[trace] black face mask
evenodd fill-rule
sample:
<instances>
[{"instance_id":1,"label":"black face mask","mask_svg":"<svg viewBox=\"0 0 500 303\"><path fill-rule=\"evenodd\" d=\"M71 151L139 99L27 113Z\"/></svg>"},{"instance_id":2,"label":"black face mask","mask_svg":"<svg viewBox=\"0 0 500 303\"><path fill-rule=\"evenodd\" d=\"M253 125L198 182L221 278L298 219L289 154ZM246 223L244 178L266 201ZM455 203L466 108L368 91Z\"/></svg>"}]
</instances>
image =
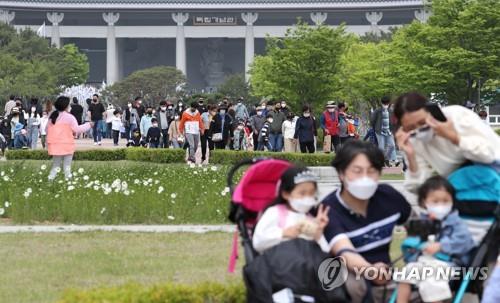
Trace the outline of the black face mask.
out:
<instances>
[{"instance_id":1,"label":"black face mask","mask_svg":"<svg viewBox=\"0 0 500 303\"><path fill-rule=\"evenodd\" d=\"M148 115L152 115L153 112L152 111L148 111L147 113Z\"/></svg>"}]
</instances>

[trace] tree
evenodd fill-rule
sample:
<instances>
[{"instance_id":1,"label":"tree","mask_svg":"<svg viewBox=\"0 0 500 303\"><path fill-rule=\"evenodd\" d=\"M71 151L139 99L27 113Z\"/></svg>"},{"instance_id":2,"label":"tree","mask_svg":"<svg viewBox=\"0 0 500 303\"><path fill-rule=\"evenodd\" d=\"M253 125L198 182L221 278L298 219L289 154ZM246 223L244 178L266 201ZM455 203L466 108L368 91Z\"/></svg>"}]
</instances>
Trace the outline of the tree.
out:
<instances>
[{"instance_id":1,"label":"tree","mask_svg":"<svg viewBox=\"0 0 500 303\"><path fill-rule=\"evenodd\" d=\"M334 29L327 26L310 26L300 22L295 28L287 30L284 38L267 38L266 55L256 57L251 69L251 89L254 95L261 97L271 96L275 98L284 98L296 106L303 103L316 104L324 104L332 95L337 80L335 76L340 68L340 59L352 37L347 35L343 26Z\"/></svg>"},{"instance_id":2,"label":"tree","mask_svg":"<svg viewBox=\"0 0 500 303\"><path fill-rule=\"evenodd\" d=\"M36 96L45 97L54 95L60 92L63 86L70 86L83 83L87 78L89 69L86 56L82 53L72 44L66 45L60 49L51 46L45 38L40 37L30 29L23 30L18 33L13 27L5 24L0 24L0 100L4 100L12 94L22 97Z\"/></svg>"},{"instance_id":3,"label":"tree","mask_svg":"<svg viewBox=\"0 0 500 303\"><path fill-rule=\"evenodd\" d=\"M254 98L250 94L250 89L248 83L246 82L244 74L234 74L228 76L222 84L218 87L217 92L225 96L228 96L233 99L237 98L242 97L247 101L252 101Z\"/></svg>"},{"instance_id":4,"label":"tree","mask_svg":"<svg viewBox=\"0 0 500 303\"><path fill-rule=\"evenodd\" d=\"M432 4L434 13L427 24L414 23L400 30L394 35L392 45L393 64L391 64L399 89L416 89L428 94L433 93L440 95L450 103L462 103L466 100L472 100L477 101L479 83L485 83L492 79L500 79L500 2L496 0L434 0Z\"/></svg>"},{"instance_id":5,"label":"tree","mask_svg":"<svg viewBox=\"0 0 500 303\"><path fill-rule=\"evenodd\" d=\"M132 100L137 96L142 96L146 102L153 103L157 103L168 96L175 96L177 87L185 83L186 79L182 72L171 66L158 66L137 71L131 74L122 80L117 82L110 86L108 86L103 94L110 101L118 104L125 105L128 101Z\"/></svg>"}]
</instances>

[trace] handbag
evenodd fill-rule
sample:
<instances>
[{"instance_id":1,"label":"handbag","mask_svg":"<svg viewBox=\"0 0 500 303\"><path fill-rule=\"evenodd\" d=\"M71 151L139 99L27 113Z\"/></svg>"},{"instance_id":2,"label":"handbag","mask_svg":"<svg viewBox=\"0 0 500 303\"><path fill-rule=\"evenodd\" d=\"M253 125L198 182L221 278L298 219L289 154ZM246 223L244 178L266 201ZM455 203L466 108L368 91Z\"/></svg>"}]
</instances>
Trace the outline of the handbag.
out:
<instances>
[{"instance_id":1,"label":"handbag","mask_svg":"<svg viewBox=\"0 0 500 303\"><path fill-rule=\"evenodd\" d=\"M326 153L330 153L331 151L331 135L326 135L324 136L323 151Z\"/></svg>"},{"instance_id":2,"label":"handbag","mask_svg":"<svg viewBox=\"0 0 500 303\"><path fill-rule=\"evenodd\" d=\"M222 133L214 133L212 136L212 141L215 142L219 142L223 140L223 136Z\"/></svg>"}]
</instances>

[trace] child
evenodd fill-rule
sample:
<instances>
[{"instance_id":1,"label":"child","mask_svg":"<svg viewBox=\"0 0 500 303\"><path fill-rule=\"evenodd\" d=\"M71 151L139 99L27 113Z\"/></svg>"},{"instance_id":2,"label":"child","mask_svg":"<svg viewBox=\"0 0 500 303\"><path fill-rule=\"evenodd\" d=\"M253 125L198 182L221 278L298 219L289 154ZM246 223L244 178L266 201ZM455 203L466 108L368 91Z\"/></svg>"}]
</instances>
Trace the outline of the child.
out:
<instances>
[{"instance_id":1,"label":"child","mask_svg":"<svg viewBox=\"0 0 500 303\"><path fill-rule=\"evenodd\" d=\"M151 120L152 124L150 128L148 130L146 138L146 143L150 144L149 145L149 148L158 148L160 143L161 135L161 131L158 126L158 122L156 118L152 118Z\"/></svg>"},{"instance_id":2,"label":"child","mask_svg":"<svg viewBox=\"0 0 500 303\"><path fill-rule=\"evenodd\" d=\"M246 150L247 146L247 140L245 130L245 125L244 121L239 121L238 125L234 132L234 140L233 144L234 150Z\"/></svg>"},{"instance_id":3,"label":"child","mask_svg":"<svg viewBox=\"0 0 500 303\"><path fill-rule=\"evenodd\" d=\"M49 119L48 120L48 115L46 111L45 111L42 113L42 117L40 123L40 133L42 148L45 149L46 147L46 143L47 127Z\"/></svg>"},{"instance_id":4,"label":"child","mask_svg":"<svg viewBox=\"0 0 500 303\"><path fill-rule=\"evenodd\" d=\"M119 110L114 110L113 114L113 118L111 120L111 124L112 134L114 146L118 146L118 143L120 135L120 130L122 126L122 123L121 114Z\"/></svg>"},{"instance_id":5,"label":"child","mask_svg":"<svg viewBox=\"0 0 500 303\"><path fill-rule=\"evenodd\" d=\"M323 204L319 206L316 218L309 216L308 212L319 204L316 198L317 190L316 176L306 168L292 167L284 172L281 178L278 196L272 205L266 209L256 226L253 238L253 245L256 250L261 253L270 248L284 241L300 237L307 240L316 241L324 252L329 252L330 248L323 235L323 231L328 222L328 215L329 207L323 208Z\"/></svg>"},{"instance_id":6,"label":"child","mask_svg":"<svg viewBox=\"0 0 500 303\"><path fill-rule=\"evenodd\" d=\"M143 146L141 147L146 147L146 145L144 141L142 141L141 135L139 129L137 129L133 131L132 136L129 140L126 146L129 147L138 147Z\"/></svg>"},{"instance_id":7,"label":"child","mask_svg":"<svg viewBox=\"0 0 500 303\"><path fill-rule=\"evenodd\" d=\"M71 178L71 164L73 155L75 151L75 145L74 138L75 134L80 134L87 131L92 127L92 123L86 123L79 126L75 117L69 113L70 107L70 99L64 95L57 98L54 104L55 110L50 114L47 130L47 136L48 154L53 156L53 165L48 177L49 181L54 180L62 163L65 177L67 179Z\"/></svg>"},{"instance_id":8,"label":"child","mask_svg":"<svg viewBox=\"0 0 500 303\"><path fill-rule=\"evenodd\" d=\"M27 149L28 147L28 140L26 135L27 133L26 129L24 129L24 125L21 123L17 122L15 125L14 132L14 148L17 149Z\"/></svg>"},{"instance_id":9,"label":"child","mask_svg":"<svg viewBox=\"0 0 500 303\"><path fill-rule=\"evenodd\" d=\"M423 255L418 258L416 262L407 263L406 272L410 272L415 267L419 268L423 266L430 267L436 272L438 267L461 266L467 266L470 253L474 246L472 237L465 223L459 218L458 211L453 209L455 194L454 189L448 181L440 176L435 176L430 178L419 188L418 195L418 202L420 206L426 209L428 214L424 216L427 219L440 221L440 232L436 237L435 241L429 241L423 250ZM411 284L416 284L423 302L439 302L451 298L452 294L449 285L449 281L442 278L435 279L432 275L424 280L400 281L397 302L409 302L411 294ZM436 259L434 255L439 252L453 257L452 261L446 262Z\"/></svg>"},{"instance_id":10,"label":"child","mask_svg":"<svg viewBox=\"0 0 500 303\"><path fill-rule=\"evenodd\" d=\"M269 137L270 127L273 121L273 116L269 113L266 117L266 121L262 127L259 134L258 139L258 146L257 150L262 151L264 150L264 147L266 147L268 151L272 151L272 147L269 141Z\"/></svg>"},{"instance_id":11,"label":"child","mask_svg":"<svg viewBox=\"0 0 500 303\"><path fill-rule=\"evenodd\" d=\"M175 115L174 120L170 123L168 131L169 138L171 138L171 140L173 148L180 148L184 143L184 138L180 133L179 127L180 123L179 119L180 119L179 115Z\"/></svg>"}]
</instances>

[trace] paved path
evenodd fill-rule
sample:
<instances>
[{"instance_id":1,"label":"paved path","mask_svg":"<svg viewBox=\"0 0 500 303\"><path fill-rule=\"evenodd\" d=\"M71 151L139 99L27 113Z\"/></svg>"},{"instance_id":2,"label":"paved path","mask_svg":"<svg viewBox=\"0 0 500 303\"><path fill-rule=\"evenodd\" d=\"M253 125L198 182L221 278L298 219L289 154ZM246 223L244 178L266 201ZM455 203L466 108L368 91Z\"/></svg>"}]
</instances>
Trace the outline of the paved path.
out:
<instances>
[{"instance_id":1,"label":"paved path","mask_svg":"<svg viewBox=\"0 0 500 303\"><path fill-rule=\"evenodd\" d=\"M219 232L234 232L236 229L234 225L46 225L21 225L1 226L0 224L0 234L7 233L29 232L40 233L81 232L102 231L111 232L141 232L164 233L172 233L183 232L196 233Z\"/></svg>"}]
</instances>

